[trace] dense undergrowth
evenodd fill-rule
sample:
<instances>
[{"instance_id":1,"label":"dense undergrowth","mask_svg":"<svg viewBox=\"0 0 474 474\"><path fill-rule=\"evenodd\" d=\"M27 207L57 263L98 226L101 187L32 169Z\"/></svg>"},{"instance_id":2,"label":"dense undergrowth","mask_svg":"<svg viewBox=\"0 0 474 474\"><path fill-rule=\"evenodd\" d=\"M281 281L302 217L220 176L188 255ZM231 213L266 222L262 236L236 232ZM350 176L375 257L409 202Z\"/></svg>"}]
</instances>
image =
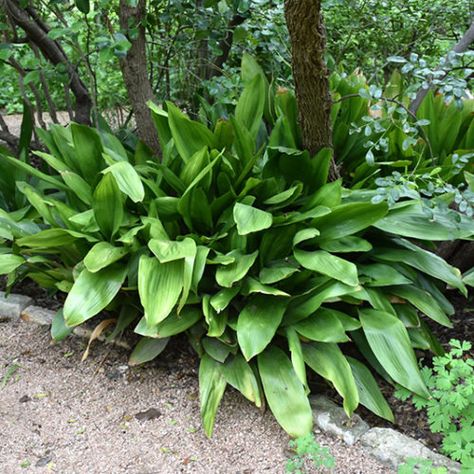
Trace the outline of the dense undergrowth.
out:
<instances>
[{"instance_id":1,"label":"dense undergrowth","mask_svg":"<svg viewBox=\"0 0 474 474\"><path fill-rule=\"evenodd\" d=\"M303 436L311 430L312 416L308 398L307 370L317 373L340 394L349 417L360 404L387 420L394 419L373 375L373 371L425 399L430 394L420 373L414 349L444 352L426 322L426 317L449 328L453 307L442 293L446 286L468 293L460 272L433 253L433 242L473 236L474 222L450 204L456 199L453 192L439 193L434 200L419 193L401 194L396 200L380 199L366 146L360 143L371 134L349 133L368 112L370 98L354 97L334 107L335 147L339 162L346 166L348 157L360 157L346 168L348 189L341 180L327 181L333 151L324 148L314 157L302 149L294 94L286 89L274 92L260 68L246 55L242 70L245 87L236 107L227 118L217 117L209 106L202 122L192 121L170 102L163 109L151 105L163 153L161 160L139 143L121 142L104 126L94 129L75 124L38 132L49 153L36 152L45 164L39 169L28 165L26 152L18 159L3 152L1 157L3 209L0 213L0 273L8 275L8 285L28 277L43 287L68 293L63 310L57 313L52 331L57 340L66 336L71 328L92 319L104 311L118 315L113 338L129 327L143 337L131 355L131 363L142 363L159 355L171 337L184 332L201 359L199 371L201 409L204 429L211 436L217 409L228 384L260 407L266 402L282 427L292 436ZM390 164L433 174L442 173L419 163L426 157L427 140L418 139L405 150L395 121L391 132L372 131L389 139ZM452 161L456 148L472 138L472 124L461 124L465 134L439 153L439 160ZM338 87L341 98L352 79L340 79ZM384 160L377 169L389 176L393 169ZM432 107L446 107L430 96Z\"/></svg>"}]
</instances>

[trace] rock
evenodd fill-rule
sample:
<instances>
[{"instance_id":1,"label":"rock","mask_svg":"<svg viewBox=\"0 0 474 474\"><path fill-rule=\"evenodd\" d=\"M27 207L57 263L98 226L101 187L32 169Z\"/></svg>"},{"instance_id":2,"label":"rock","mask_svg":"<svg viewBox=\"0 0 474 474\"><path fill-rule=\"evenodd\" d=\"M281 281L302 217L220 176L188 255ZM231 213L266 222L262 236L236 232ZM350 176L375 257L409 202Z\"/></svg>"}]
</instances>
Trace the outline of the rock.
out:
<instances>
[{"instance_id":1,"label":"rock","mask_svg":"<svg viewBox=\"0 0 474 474\"><path fill-rule=\"evenodd\" d=\"M44 467L48 465L52 460L52 455L46 455L38 460L35 465L35 467Z\"/></svg>"},{"instance_id":2,"label":"rock","mask_svg":"<svg viewBox=\"0 0 474 474\"><path fill-rule=\"evenodd\" d=\"M342 439L346 444L351 445L358 441L361 436L369 430L369 425L362 420L358 415L353 415L352 418L348 418L343 408L342 408L324 396L314 396L310 398L310 402L313 409L313 415L315 423L322 431L326 432Z\"/></svg>"},{"instance_id":3,"label":"rock","mask_svg":"<svg viewBox=\"0 0 474 474\"><path fill-rule=\"evenodd\" d=\"M17 320L20 316L22 312L25 308L31 304L32 300L30 297L25 296L17 294L9 294L7 297L5 293L0 291L0 316L8 319Z\"/></svg>"},{"instance_id":4,"label":"rock","mask_svg":"<svg viewBox=\"0 0 474 474\"><path fill-rule=\"evenodd\" d=\"M27 307L22 311L21 315L21 319L28 322L33 322L37 324L44 325L51 325L56 312L37 306L32 305Z\"/></svg>"},{"instance_id":5,"label":"rock","mask_svg":"<svg viewBox=\"0 0 474 474\"><path fill-rule=\"evenodd\" d=\"M161 416L161 412L158 409L154 408L149 408L148 410L135 414L135 418L141 421L145 421L153 419L155 419Z\"/></svg>"},{"instance_id":6,"label":"rock","mask_svg":"<svg viewBox=\"0 0 474 474\"><path fill-rule=\"evenodd\" d=\"M409 458L414 458L431 460L436 467L446 467L450 473L456 473L460 472L460 465L446 457L431 450L418 441L394 430L389 428L372 428L361 437L360 441L364 446L368 447L371 454L379 460L396 468L401 464L405 463Z\"/></svg>"},{"instance_id":7,"label":"rock","mask_svg":"<svg viewBox=\"0 0 474 474\"><path fill-rule=\"evenodd\" d=\"M24 396L20 397L19 402L22 403L26 403L31 401L33 399L27 395L22 395Z\"/></svg>"}]
</instances>

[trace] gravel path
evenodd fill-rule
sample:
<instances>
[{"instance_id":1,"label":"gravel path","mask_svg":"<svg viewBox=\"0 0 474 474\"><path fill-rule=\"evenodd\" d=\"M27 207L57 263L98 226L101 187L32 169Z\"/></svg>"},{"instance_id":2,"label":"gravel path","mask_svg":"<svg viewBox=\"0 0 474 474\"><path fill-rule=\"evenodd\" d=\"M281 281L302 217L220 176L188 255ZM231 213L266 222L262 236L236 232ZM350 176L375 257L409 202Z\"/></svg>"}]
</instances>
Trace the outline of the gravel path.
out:
<instances>
[{"instance_id":1,"label":"gravel path","mask_svg":"<svg viewBox=\"0 0 474 474\"><path fill-rule=\"evenodd\" d=\"M89 358L81 364L80 360L85 343L73 337L61 344L51 345L47 329L19 321L0 323L0 470L2 474L55 472L84 474L219 473L247 474L256 473L285 473L288 438L268 412L263 414L234 391L228 390L218 414L213 439L207 439L200 428L196 359L177 347L167 349L158 361L139 368L127 368L125 352L94 342ZM319 433L316 438L323 445L329 447L336 460L336 473L388 473L392 472L369 456L361 447L347 447L337 440ZM153 419L143 413L151 408L155 409ZM12 373L12 367L18 367L9 379L4 375Z\"/></svg>"}]
</instances>

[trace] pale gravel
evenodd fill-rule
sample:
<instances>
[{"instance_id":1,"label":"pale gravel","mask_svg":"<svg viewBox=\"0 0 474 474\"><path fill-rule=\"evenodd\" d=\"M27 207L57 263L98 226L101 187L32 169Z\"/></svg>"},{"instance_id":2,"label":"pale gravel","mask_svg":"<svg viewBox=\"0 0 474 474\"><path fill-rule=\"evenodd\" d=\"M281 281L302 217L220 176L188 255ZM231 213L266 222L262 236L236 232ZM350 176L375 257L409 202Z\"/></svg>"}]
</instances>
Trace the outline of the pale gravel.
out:
<instances>
[{"instance_id":1,"label":"pale gravel","mask_svg":"<svg viewBox=\"0 0 474 474\"><path fill-rule=\"evenodd\" d=\"M213 439L207 439L200 426L196 360L177 348L167 349L160 359L141 368L126 368L127 355L126 351L94 342L88 361L80 362L85 343L77 338L70 338L61 344L51 345L47 328L20 321L0 324L0 382L12 362L21 366L0 393L0 474L33 473L89 474L214 473L285 473L288 438L268 412L263 414L232 389L227 391L218 414ZM336 460L335 473L387 474L393 472L370 456L362 446L347 447L341 441L317 432L317 441L329 447ZM157 408L162 414L159 418L139 422L133 415L150 408ZM23 396L31 397L31 401L19 402Z\"/></svg>"}]
</instances>

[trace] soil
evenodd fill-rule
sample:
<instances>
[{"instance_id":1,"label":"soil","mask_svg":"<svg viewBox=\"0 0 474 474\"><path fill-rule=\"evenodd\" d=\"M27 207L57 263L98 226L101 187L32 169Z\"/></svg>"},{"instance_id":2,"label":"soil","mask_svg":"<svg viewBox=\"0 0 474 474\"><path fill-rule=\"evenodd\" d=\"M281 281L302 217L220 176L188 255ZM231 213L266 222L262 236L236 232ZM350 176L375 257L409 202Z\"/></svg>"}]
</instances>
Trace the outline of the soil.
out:
<instances>
[{"instance_id":1,"label":"soil","mask_svg":"<svg viewBox=\"0 0 474 474\"><path fill-rule=\"evenodd\" d=\"M261 412L234 390L227 390L217 416L213 438L206 438L200 424L197 360L179 340L168 347L158 359L141 367L127 367L127 352L101 343L93 343L90 356L85 362L80 362L86 341L72 337L60 344L50 344L49 329L21 321L0 323L0 472L9 474L50 472L86 474L217 473L249 474L258 473L283 473L288 456L288 438L269 412ZM377 462L360 446L347 447L344 443L322 433L316 433L318 443L329 448L336 461L335 473L388 474L393 471Z\"/></svg>"}]
</instances>

